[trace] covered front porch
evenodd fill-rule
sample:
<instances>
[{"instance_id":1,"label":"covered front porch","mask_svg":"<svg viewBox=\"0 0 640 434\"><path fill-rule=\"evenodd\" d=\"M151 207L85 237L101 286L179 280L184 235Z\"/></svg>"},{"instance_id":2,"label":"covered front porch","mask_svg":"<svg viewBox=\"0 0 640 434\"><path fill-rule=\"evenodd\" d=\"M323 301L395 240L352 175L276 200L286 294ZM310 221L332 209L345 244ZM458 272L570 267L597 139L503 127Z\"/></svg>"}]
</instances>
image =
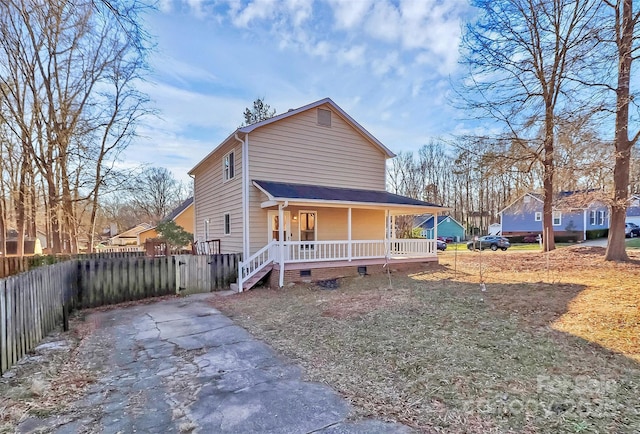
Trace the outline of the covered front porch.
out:
<instances>
[{"instance_id":1,"label":"covered front porch","mask_svg":"<svg viewBox=\"0 0 640 434\"><path fill-rule=\"evenodd\" d=\"M430 213L436 214L447 208L385 192L254 181L254 185L268 198L260 204L267 222L266 244L240 265L238 284L239 291L249 288L268 270L275 268L279 271L279 286L284 286L285 270L304 270L362 266L395 262L424 262L437 261L436 238L427 239L399 238L398 231L400 220L412 222L412 215Z\"/></svg>"}]
</instances>

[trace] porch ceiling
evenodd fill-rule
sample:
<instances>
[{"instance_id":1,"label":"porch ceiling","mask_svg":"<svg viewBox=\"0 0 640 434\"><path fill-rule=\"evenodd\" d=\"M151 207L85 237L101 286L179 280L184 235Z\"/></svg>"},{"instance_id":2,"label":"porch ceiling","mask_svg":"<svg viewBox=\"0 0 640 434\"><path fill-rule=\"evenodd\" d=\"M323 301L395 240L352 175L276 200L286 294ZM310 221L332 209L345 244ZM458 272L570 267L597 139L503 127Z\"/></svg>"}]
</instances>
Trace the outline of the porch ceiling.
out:
<instances>
[{"instance_id":1,"label":"porch ceiling","mask_svg":"<svg viewBox=\"0 0 640 434\"><path fill-rule=\"evenodd\" d=\"M298 184L294 184L254 180L253 185L264 193L268 199L261 204L262 208L274 207L281 203L286 202L291 206L307 206L312 205L318 207L351 208L388 210L393 215L400 215L430 213L437 213L450 209L445 207L384 191L332 187Z\"/></svg>"}]
</instances>

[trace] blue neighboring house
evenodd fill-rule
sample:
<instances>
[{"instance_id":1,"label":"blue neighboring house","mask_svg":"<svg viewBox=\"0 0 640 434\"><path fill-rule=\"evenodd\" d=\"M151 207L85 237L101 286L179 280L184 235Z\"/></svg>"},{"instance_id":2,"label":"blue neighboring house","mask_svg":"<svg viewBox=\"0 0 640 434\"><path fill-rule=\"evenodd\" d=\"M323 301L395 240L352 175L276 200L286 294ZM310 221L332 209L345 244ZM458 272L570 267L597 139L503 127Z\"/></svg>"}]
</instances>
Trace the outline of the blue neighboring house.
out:
<instances>
[{"instance_id":1,"label":"blue neighboring house","mask_svg":"<svg viewBox=\"0 0 640 434\"><path fill-rule=\"evenodd\" d=\"M626 222L634 223L640 226L640 194L634 194L630 197L626 215Z\"/></svg>"},{"instance_id":2,"label":"blue neighboring house","mask_svg":"<svg viewBox=\"0 0 640 434\"><path fill-rule=\"evenodd\" d=\"M437 218L437 236L442 237L451 237L454 241L458 240L459 241L465 239L465 230L462 224L450 216L440 215ZM425 238L433 238L433 226L434 220L433 215L419 215L414 218L414 229L419 228L421 231L421 236Z\"/></svg>"},{"instance_id":3,"label":"blue neighboring house","mask_svg":"<svg viewBox=\"0 0 640 434\"><path fill-rule=\"evenodd\" d=\"M585 201L585 192L561 192L554 202L553 215L553 222L554 236L577 236L578 240L586 240L588 231L605 230L609 228L609 210L607 205L597 200ZM499 212L503 236L510 236L534 235L542 233L543 195L536 193L527 193ZM582 194L580 200L571 202L572 197L577 197L578 193ZM584 203L576 206L580 202Z\"/></svg>"}]
</instances>

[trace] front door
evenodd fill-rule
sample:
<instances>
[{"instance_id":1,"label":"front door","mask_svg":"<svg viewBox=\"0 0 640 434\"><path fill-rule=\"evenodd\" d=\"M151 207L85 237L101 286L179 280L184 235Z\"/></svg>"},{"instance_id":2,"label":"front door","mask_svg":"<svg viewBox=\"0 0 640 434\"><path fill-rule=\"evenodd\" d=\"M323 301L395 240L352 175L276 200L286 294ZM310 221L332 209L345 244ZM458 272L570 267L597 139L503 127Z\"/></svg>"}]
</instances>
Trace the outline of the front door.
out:
<instances>
[{"instance_id":1,"label":"front door","mask_svg":"<svg viewBox=\"0 0 640 434\"><path fill-rule=\"evenodd\" d=\"M274 240L279 241L279 230L280 228L279 215L278 211L268 211L268 223L269 227L268 240ZM285 241L291 240L290 223L290 211L284 211L283 214L284 218L284 222L283 229Z\"/></svg>"}]
</instances>

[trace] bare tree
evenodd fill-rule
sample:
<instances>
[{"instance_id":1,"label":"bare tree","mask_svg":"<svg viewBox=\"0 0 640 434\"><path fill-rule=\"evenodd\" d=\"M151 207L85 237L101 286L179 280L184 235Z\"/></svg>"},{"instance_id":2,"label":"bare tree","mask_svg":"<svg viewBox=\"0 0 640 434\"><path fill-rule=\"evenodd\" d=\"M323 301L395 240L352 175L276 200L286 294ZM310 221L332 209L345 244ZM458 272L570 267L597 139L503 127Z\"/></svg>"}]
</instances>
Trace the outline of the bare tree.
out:
<instances>
[{"instance_id":1,"label":"bare tree","mask_svg":"<svg viewBox=\"0 0 640 434\"><path fill-rule=\"evenodd\" d=\"M180 182L174 178L171 172L165 168L161 167L152 167L144 170L132 183L129 190L131 196L130 203L150 221L154 223L157 223L170 213L173 209L186 199L186 190Z\"/></svg>"},{"instance_id":2,"label":"bare tree","mask_svg":"<svg viewBox=\"0 0 640 434\"><path fill-rule=\"evenodd\" d=\"M638 38L637 29L640 16L640 10L634 8L633 0L619 0L615 1L603 0L612 13L613 31L617 64L617 83L613 88L616 96L614 144L615 148L615 163L613 177L614 188L611 210L609 238L605 259L611 261L629 260L625 248L625 234L624 229L629 188L631 160L631 151L640 136L640 129L629 137L629 127L630 105L632 100L631 83L633 61L637 58Z\"/></svg>"},{"instance_id":3,"label":"bare tree","mask_svg":"<svg viewBox=\"0 0 640 434\"><path fill-rule=\"evenodd\" d=\"M146 41L138 22L139 12L146 7L139 2L123 3L85 0L80 2L7 0L0 3L0 58L4 67L0 73L0 102L3 106L4 119L12 135L12 139L35 167L44 184L44 206L53 254L63 251L76 252L81 220L87 216L93 223L100 191L113 171L113 163L134 134L136 122L146 113L146 97L134 89L145 69ZM77 204L88 199L91 204L91 213L84 213L85 207ZM29 185L31 196L35 198L35 179Z\"/></svg>"},{"instance_id":4,"label":"bare tree","mask_svg":"<svg viewBox=\"0 0 640 434\"><path fill-rule=\"evenodd\" d=\"M598 43L591 26L601 3L595 0L478 0L471 3L480 11L479 19L467 26L463 42L463 62L469 69L471 74L463 91L466 104L482 117L497 121L517 143L537 143L534 148L535 156L543 168L543 188L544 192L543 227L548 236L544 238L545 250L555 249L553 236L552 213L554 190L556 130L558 112L567 113L577 103L574 99L581 95L576 90L581 80L577 78L585 68L585 60Z\"/></svg>"}]
</instances>

